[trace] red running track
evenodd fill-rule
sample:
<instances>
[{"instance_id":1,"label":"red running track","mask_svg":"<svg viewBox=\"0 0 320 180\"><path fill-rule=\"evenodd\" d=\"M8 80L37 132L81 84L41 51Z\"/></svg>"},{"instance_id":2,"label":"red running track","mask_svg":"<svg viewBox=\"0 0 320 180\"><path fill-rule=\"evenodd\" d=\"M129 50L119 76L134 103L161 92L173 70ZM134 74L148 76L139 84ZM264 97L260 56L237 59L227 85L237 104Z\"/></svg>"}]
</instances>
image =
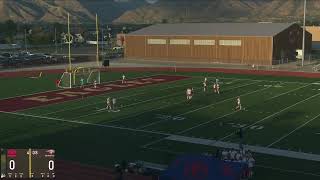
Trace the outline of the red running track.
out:
<instances>
[{"instance_id":1,"label":"red running track","mask_svg":"<svg viewBox=\"0 0 320 180\"><path fill-rule=\"evenodd\" d=\"M99 95L102 94L117 91L134 88L150 85L169 82L176 81L189 78L190 77L182 76L158 75L154 76L132 79L128 80L124 85L121 81L116 81L108 83L104 83L99 85L95 89L93 86L81 88L76 88L60 90L46 92L29 95L16 97L5 99L0 100L0 111L5 112L11 112L21 110L58 103L79 99L86 97Z\"/></svg>"}]
</instances>

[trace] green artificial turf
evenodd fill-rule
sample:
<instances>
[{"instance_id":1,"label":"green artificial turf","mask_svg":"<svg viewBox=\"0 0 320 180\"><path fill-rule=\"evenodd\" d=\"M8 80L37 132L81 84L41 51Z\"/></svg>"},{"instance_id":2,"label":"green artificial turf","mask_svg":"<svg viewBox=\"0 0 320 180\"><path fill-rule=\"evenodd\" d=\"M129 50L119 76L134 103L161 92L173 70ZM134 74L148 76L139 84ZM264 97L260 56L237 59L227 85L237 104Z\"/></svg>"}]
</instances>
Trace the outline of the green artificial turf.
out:
<instances>
[{"instance_id":1,"label":"green artificial turf","mask_svg":"<svg viewBox=\"0 0 320 180\"><path fill-rule=\"evenodd\" d=\"M252 145L320 154L320 146L317 142L320 136L320 120L318 108L320 103L320 85L312 84L320 79L243 75L235 75L216 73L130 72L125 75L130 78L160 74L184 75L192 78L173 82L151 85L94 96L62 103L33 108L13 113L0 113L1 124L0 129L0 147L11 148L52 148L57 150L57 158L102 166L110 166L114 163L124 160L132 161L141 160L165 164L169 164L177 155L185 153L199 153L208 152L215 153L216 148L207 146L166 140L164 138L171 134L238 143L238 136L233 134L241 127L246 127L244 131L244 143ZM320 179L320 162L315 162L260 154L256 154L257 167L255 167L254 179ZM54 81L59 75L45 75L41 79L19 78L5 78L0 79L2 86L0 98L5 98L47 91L56 90ZM202 91L202 82L205 75L211 83L218 77L221 83L221 95L213 94L210 85L207 92ZM116 97L121 111L116 113L96 110L103 108L106 97ZM107 82L121 79L122 72L102 73L102 81ZM187 87L195 87L195 93L191 102L186 102L185 91ZM246 109L238 112L234 111L235 101L237 96L241 96L242 106Z\"/></svg>"}]
</instances>

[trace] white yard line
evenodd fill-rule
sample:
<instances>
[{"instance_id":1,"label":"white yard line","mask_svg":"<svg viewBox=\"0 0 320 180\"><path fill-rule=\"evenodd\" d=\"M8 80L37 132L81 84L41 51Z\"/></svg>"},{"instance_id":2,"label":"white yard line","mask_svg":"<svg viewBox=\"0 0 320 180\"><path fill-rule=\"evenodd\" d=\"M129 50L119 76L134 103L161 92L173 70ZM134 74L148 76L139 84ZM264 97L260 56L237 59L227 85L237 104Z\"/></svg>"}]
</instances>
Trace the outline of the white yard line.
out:
<instances>
[{"instance_id":1,"label":"white yard line","mask_svg":"<svg viewBox=\"0 0 320 180\"><path fill-rule=\"evenodd\" d=\"M268 119L277 115L297 105L307 101L315 97L320 95L320 93L316 94L306 99L300 101L283 109L268 116L250 125L246 126L243 128L244 130L253 126ZM222 141L230 137L236 133L234 132L220 139L220 141Z\"/></svg>"},{"instance_id":2,"label":"white yard line","mask_svg":"<svg viewBox=\"0 0 320 180\"><path fill-rule=\"evenodd\" d=\"M177 115L177 117L192 113L200 110L203 109L216 105L216 103L212 104L210 104L196 109L189 111L186 112L181 114ZM260 82L261 81L256 81L258 82L255 82L239 86L229 89L222 90L225 91L234 89L241 88L247 86L249 86ZM223 101L222 102L230 100L235 98L238 97L237 95L236 97L234 97L227 99ZM247 95L249 94L247 92L246 94L245 94L239 96ZM253 93L261 90L257 90L258 91L254 91L251 93ZM267 88L263 88L262 90L265 89Z\"/></svg>"},{"instance_id":3,"label":"white yard line","mask_svg":"<svg viewBox=\"0 0 320 180\"><path fill-rule=\"evenodd\" d=\"M237 112L240 112L238 111L233 111L233 112L226 114L215 119L208 121L205 122L192 127L184 130L180 132L177 133L180 134L181 134L189 131L199 127L210 123L217 120L233 114ZM268 101L275 98L285 95L292 92L306 87L310 85L304 85L306 86L296 88L292 90L279 94L270 98L266 99Z\"/></svg>"},{"instance_id":4,"label":"white yard line","mask_svg":"<svg viewBox=\"0 0 320 180\"><path fill-rule=\"evenodd\" d=\"M319 117L320 117L320 114L318 114L318 115L306 122L293 130L287 134L283 136L277 140L268 145L267 147L270 147L286 138L292 134L305 126Z\"/></svg>"},{"instance_id":5,"label":"white yard line","mask_svg":"<svg viewBox=\"0 0 320 180\"><path fill-rule=\"evenodd\" d=\"M180 102L173 103L166 105L155 108L150 109L139 113L136 113L135 115L127 117L122 118L108 122L109 123L120 121L124 119L129 118L135 117L145 113L148 112L156 110L165 108L166 107L182 103L186 101L187 100L182 100L184 101L178 101ZM91 113L84 115L73 118L71 119L76 119L86 117L91 115L95 115L103 112L104 111L101 111L97 112ZM166 97L173 96L177 94L181 94L181 92L176 92L178 93L174 93L166 96ZM150 101L150 99L148 100L142 101L141 103ZM234 89L239 87L233 87L235 88L231 88L228 90ZM201 89L202 87L200 88L194 88L197 89Z\"/></svg>"},{"instance_id":6,"label":"white yard line","mask_svg":"<svg viewBox=\"0 0 320 180\"><path fill-rule=\"evenodd\" d=\"M176 134L182 134L186 132L190 131L201 126L205 125L220 119L236 113L237 112L239 111L233 111L233 112L226 114L214 119L205 122L189 128L179 132ZM272 97L266 100L270 100L281 96L292 92L306 87L311 85L312 84L307 84L307 85L300 87L294 89L280 94ZM152 142L144 146L146 147L153 144L161 141L165 139L166 138L163 138L156 142Z\"/></svg>"},{"instance_id":7,"label":"white yard line","mask_svg":"<svg viewBox=\"0 0 320 180\"><path fill-rule=\"evenodd\" d=\"M272 83L276 82L283 83L289 83L304 84L312 84L315 82L306 83L294 81L276 81L264 80L258 79L242 78L231 78L216 76L191 76L194 77L206 77L211 79L212 78L216 79L214 78L216 78L220 80L221 79L234 79L243 80L258 81L268 82ZM254 74L253 76L255 76Z\"/></svg>"},{"instance_id":8,"label":"white yard line","mask_svg":"<svg viewBox=\"0 0 320 180\"><path fill-rule=\"evenodd\" d=\"M205 108L214 106L230 100L234 99L239 96L239 95L238 95L227 99L225 99L221 101L207 105L200 108L195 109L187 112L185 113L180 114L174 117L180 117L180 116L188 114ZM160 121L156 121L146 125L140 127L137 129L143 129L154 125L157 124L168 121L169 120L158 120ZM245 94L240 95L241 96L244 96L252 94L258 92L262 91L271 87L266 87L268 88L259 89L255 91L250 92ZM240 87L235 87L237 88L232 88L235 89ZM254 84L253 82L252 84Z\"/></svg>"},{"instance_id":9,"label":"white yard line","mask_svg":"<svg viewBox=\"0 0 320 180\"><path fill-rule=\"evenodd\" d=\"M103 104L106 101L105 100L101 101L98 101L94 103L90 103L85 105L73 107L74 108L69 108L56 111L51 111L53 112L41 114L42 115L47 115L54 114L59 112L63 112L73 110L79 109L85 107L87 107L93 105ZM147 94L145 93L151 91L149 90L144 90L138 93L126 96L120 97L117 99L125 99L131 97L133 97L138 95ZM160 89L158 90L160 91L175 88L187 85L194 84L197 82L189 82L191 83L187 83L175 86L168 87ZM107 96L105 92L104 94L96 96L89 96L93 98L97 97L102 98L103 98ZM112 93L116 93L121 91L116 91ZM150 85L148 86L143 86L146 87L150 87ZM110 96L114 96L109 94L108 94ZM160 85L158 84L153 84L156 85ZM128 90L130 89L125 89ZM80 100L82 99L77 99Z\"/></svg>"},{"instance_id":10,"label":"white yard line","mask_svg":"<svg viewBox=\"0 0 320 180\"><path fill-rule=\"evenodd\" d=\"M152 134L162 135L166 136L170 136L170 134L166 133L152 131L144 130L137 130L139 129L121 127L108 125L95 123L91 123L82 121L78 121L65 119L60 118L50 117L35 115L26 114L14 112L10 112L0 111L0 113L8 114L23 117L28 117L42 119L54 121L58 121L63 122L74 124L87 125L98 127L106 128L110 128L122 130L126 130L136 132L140 132Z\"/></svg>"}]
</instances>

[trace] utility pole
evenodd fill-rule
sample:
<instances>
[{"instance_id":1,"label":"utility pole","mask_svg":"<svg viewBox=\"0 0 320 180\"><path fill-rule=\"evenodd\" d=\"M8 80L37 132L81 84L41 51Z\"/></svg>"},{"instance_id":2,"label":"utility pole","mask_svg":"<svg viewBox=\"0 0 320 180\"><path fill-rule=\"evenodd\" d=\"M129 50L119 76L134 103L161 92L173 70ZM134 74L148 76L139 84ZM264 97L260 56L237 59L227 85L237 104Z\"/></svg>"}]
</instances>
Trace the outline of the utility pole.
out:
<instances>
[{"instance_id":1,"label":"utility pole","mask_svg":"<svg viewBox=\"0 0 320 180\"><path fill-rule=\"evenodd\" d=\"M102 25L101 32L102 43L101 46L101 54L103 60L104 58L104 30Z\"/></svg>"},{"instance_id":2,"label":"utility pole","mask_svg":"<svg viewBox=\"0 0 320 180\"><path fill-rule=\"evenodd\" d=\"M57 39L56 34L57 36L56 28L55 26L55 41L54 39L55 43L55 54L57 54Z\"/></svg>"},{"instance_id":3,"label":"utility pole","mask_svg":"<svg viewBox=\"0 0 320 180\"><path fill-rule=\"evenodd\" d=\"M302 47L302 67L304 66L305 52L305 36L306 26L305 28L306 22L305 24L306 18L306 0L304 0L304 15L303 19L304 17L303 22L303 32Z\"/></svg>"},{"instance_id":4,"label":"utility pole","mask_svg":"<svg viewBox=\"0 0 320 180\"><path fill-rule=\"evenodd\" d=\"M26 33L27 35L27 30L25 28L24 35L25 49L26 53L27 51L27 37Z\"/></svg>"}]
</instances>

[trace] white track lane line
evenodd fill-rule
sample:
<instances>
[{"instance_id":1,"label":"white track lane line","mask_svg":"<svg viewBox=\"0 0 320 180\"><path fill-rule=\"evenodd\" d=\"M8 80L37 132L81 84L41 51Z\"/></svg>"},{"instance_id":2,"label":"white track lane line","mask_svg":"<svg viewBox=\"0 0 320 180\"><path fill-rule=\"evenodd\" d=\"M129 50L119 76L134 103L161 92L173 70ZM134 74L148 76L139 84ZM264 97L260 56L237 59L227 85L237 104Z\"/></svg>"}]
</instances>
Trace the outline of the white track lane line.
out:
<instances>
[{"instance_id":1,"label":"white track lane line","mask_svg":"<svg viewBox=\"0 0 320 180\"><path fill-rule=\"evenodd\" d=\"M14 96L12 97L8 97L1 99L0 100L4 100L14 98L28 96L36 95L42 93L47 93L59 91L66 90L64 89L55 89L57 90L52 90L39 92L31 93L23 95ZM156 74L154 75L150 75L142 76L134 78L129 79L132 80L140 78L144 78L153 76L157 76L161 74ZM113 82L122 81L120 80L110 80L112 81L107 81L100 84L112 83ZM88 86L90 85L87 85L84 87Z\"/></svg>"}]
</instances>

